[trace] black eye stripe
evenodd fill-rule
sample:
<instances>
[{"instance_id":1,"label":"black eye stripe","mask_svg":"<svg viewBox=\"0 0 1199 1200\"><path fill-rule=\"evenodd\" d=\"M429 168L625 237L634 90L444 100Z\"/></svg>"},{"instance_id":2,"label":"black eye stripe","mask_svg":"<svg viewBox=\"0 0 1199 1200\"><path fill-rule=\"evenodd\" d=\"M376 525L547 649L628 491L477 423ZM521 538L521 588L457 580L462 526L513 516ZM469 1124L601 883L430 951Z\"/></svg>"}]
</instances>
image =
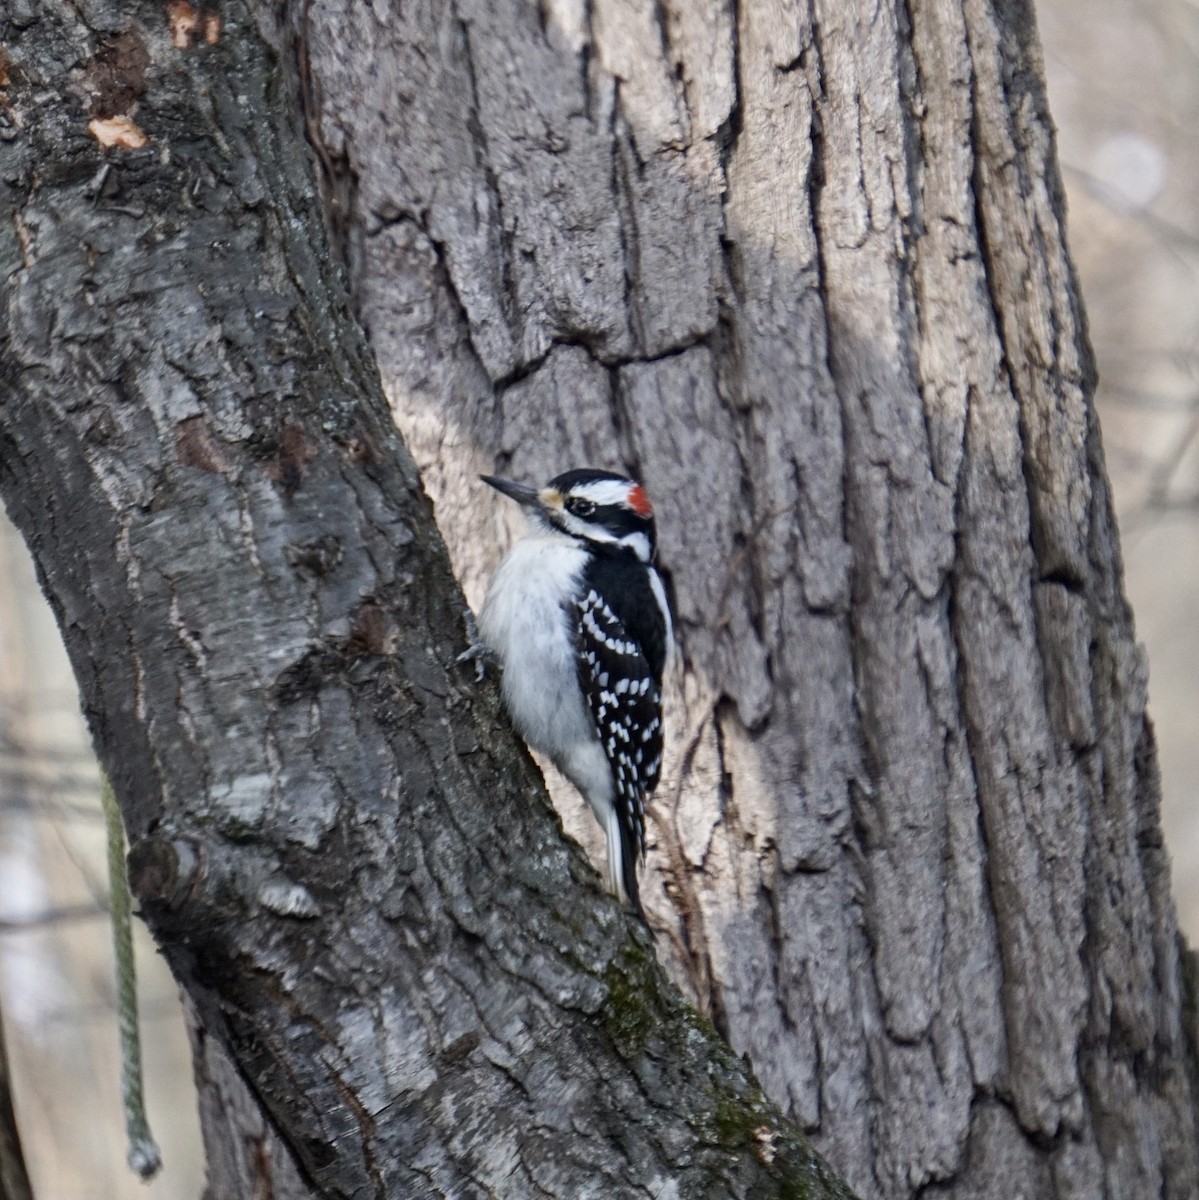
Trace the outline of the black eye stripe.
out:
<instances>
[{"instance_id":1,"label":"black eye stripe","mask_svg":"<svg viewBox=\"0 0 1199 1200\"><path fill-rule=\"evenodd\" d=\"M643 534L647 540L649 559L656 554L656 531L653 516L644 517L622 504L611 504L599 505L585 497L567 496L563 504L564 512L585 523L587 529L595 531L593 545L602 547L601 532L619 540L633 534ZM576 532L581 536L591 538L591 534L577 527L573 529L560 519L555 523L568 532Z\"/></svg>"},{"instance_id":2,"label":"black eye stripe","mask_svg":"<svg viewBox=\"0 0 1199 1200\"><path fill-rule=\"evenodd\" d=\"M642 517L624 505L618 504L599 505L591 500L581 497L569 497L564 504L565 509L573 515L592 519L597 523L615 527L624 527L628 530L644 527L652 523L650 518Z\"/></svg>"}]
</instances>

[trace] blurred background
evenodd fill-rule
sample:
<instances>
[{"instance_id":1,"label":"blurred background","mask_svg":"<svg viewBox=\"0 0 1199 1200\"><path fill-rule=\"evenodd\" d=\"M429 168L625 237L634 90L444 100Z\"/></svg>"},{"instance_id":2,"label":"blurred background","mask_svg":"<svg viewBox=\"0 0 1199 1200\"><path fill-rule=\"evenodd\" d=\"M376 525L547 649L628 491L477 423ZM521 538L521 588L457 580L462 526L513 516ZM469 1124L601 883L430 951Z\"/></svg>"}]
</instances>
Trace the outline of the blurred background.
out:
<instances>
[{"instance_id":1,"label":"blurred background","mask_svg":"<svg viewBox=\"0 0 1199 1200\"><path fill-rule=\"evenodd\" d=\"M1163 782L1163 823L1173 862L1173 886L1181 924L1192 946L1199 945L1199 740L1195 732L1199 703L1199 137L1199 4L1192 0L1092 0L1082 7L1069 0L1041 0L1037 7L1060 159L1068 197L1070 245L1081 279L1100 376L1097 400L1121 530L1126 586L1135 614L1138 639L1149 649L1150 713L1157 731Z\"/></svg>"},{"instance_id":2,"label":"blurred background","mask_svg":"<svg viewBox=\"0 0 1199 1200\"><path fill-rule=\"evenodd\" d=\"M1070 212L1070 242L1082 281L1100 373L1099 406L1122 532L1126 583L1150 661L1150 710L1158 731L1164 787L1164 820L1180 920L1191 944L1199 946L1199 808L1193 795L1199 775L1199 739L1193 731L1199 700L1199 142L1199 0L1089 0L1084 17L1075 0L1040 0L1038 14ZM151 1185L141 1184L124 1165L111 938L106 913L103 832L97 777L69 668L22 543L8 524L0 521L0 1000L25 1144L37 1200L194 1200L204 1185L188 1048L174 984L144 930L139 929L138 960L150 1121L163 1150L165 1169Z\"/></svg>"}]
</instances>

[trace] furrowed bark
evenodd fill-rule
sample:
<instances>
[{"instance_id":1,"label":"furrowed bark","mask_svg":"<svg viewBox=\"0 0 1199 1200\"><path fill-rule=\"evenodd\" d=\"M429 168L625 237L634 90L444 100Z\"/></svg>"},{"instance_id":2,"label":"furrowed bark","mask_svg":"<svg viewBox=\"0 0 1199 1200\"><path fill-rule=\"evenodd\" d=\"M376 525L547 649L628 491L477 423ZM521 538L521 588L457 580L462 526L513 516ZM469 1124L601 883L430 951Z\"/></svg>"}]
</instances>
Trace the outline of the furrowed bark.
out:
<instances>
[{"instance_id":1,"label":"furrowed bark","mask_svg":"<svg viewBox=\"0 0 1199 1200\"><path fill-rule=\"evenodd\" d=\"M291 12L308 60L308 109L359 312L468 595L476 598L508 532L473 481L479 470L539 481L571 465L626 466L645 481L659 508L663 565L676 601L687 672L669 712L673 751L655 807L647 902L659 931L659 955L863 1197L1194 1196L1198 1191L1195 1060L1184 1018L1143 656L1135 644L1092 399L1094 372L1072 265L1033 14L1029 3L675 2L371 4L315 0Z\"/></svg>"},{"instance_id":2,"label":"furrowed bark","mask_svg":"<svg viewBox=\"0 0 1199 1200\"><path fill-rule=\"evenodd\" d=\"M206 1153L206 1186L202 1200L310 1200L314 1193L301 1176L295 1158L243 1078L235 1062L216 1036L208 1034L197 1011L185 998L184 1006L191 1039L201 1126Z\"/></svg>"},{"instance_id":3,"label":"furrowed bark","mask_svg":"<svg viewBox=\"0 0 1199 1200\"><path fill-rule=\"evenodd\" d=\"M0 351L0 489L33 554L67 642L101 759L123 804L133 888L208 1037L219 1039L296 1159L308 1187L321 1196L849 1196L761 1093L747 1068L661 978L647 938L601 891L595 874L563 835L528 759L500 714L494 683L481 688L454 661L463 644L463 604L413 464L397 435L324 235L288 51L271 45L240 3L211 12L97 1L71 7L15 5L4 19Z\"/></svg>"}]
</instances>

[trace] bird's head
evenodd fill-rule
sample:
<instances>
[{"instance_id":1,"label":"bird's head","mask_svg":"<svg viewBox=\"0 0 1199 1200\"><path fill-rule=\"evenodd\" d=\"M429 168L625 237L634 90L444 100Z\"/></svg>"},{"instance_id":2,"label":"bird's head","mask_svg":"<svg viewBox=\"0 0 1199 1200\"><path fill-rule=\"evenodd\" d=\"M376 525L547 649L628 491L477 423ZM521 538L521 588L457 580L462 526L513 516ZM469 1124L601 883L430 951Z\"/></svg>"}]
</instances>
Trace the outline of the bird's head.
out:
<instances>
[{"instance_id":1,"label":"bird's head","mask_svg":"<svg viewBox=\"0 0 1199 1200\"><path fill-rule=\"evenodd\" d=\"M490 476L480 476L484 481L524 507L534 525L600 546L629 550L644 562L652 562L656 549L656 532L653 507L639 482L618 473L590 468L580 468L561 473L540 489Z\"/></svg>"}]
</instances>

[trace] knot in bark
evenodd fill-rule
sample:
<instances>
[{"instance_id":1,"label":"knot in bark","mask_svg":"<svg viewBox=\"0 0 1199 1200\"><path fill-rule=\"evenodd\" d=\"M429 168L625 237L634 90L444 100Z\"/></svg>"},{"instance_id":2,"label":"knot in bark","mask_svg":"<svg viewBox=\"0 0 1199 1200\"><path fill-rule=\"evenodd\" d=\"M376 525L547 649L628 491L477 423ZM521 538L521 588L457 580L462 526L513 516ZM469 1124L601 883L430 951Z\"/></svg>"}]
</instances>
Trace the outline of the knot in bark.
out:
<instances>
[{"instance_id":1,"label":"knot in bark","mask_svg":"<svg viewBox=\"0 0 1199 1200\"><path fill-rule=\"evenodd\" d=\"M204 857L201 846L190 838L153 835L140 840L131 847L128 858L128 867L131 890L149 913L160 919L179 913L205 876Z\"/></svg>"}]
</instances>

